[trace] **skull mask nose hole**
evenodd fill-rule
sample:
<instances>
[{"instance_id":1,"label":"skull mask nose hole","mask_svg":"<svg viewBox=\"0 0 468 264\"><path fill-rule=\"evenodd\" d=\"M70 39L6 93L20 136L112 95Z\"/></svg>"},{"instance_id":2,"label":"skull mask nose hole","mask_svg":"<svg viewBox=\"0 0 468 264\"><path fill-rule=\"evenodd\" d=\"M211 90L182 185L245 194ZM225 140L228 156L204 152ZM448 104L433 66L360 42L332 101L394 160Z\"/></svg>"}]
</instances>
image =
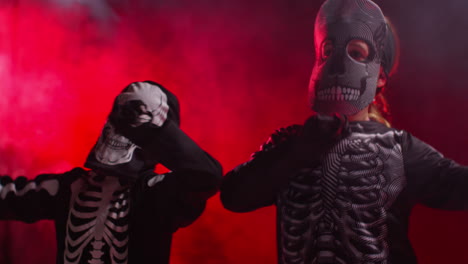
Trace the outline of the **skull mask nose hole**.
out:
<instances>
[{"instance_id":1,"label":"skull mask nose hole","mask_svg":"<svg viewBox=\"0 0 468 264\"><path fill-rule=\"evenodd\" d=\"M329 74L335 78L335 82L338 82L338 76L342 76L345 74L346 70L344 60L344 54L341 50L341 52L336 51L335 54L330 57L330 69Z\"/></svg>"}]
</instances>

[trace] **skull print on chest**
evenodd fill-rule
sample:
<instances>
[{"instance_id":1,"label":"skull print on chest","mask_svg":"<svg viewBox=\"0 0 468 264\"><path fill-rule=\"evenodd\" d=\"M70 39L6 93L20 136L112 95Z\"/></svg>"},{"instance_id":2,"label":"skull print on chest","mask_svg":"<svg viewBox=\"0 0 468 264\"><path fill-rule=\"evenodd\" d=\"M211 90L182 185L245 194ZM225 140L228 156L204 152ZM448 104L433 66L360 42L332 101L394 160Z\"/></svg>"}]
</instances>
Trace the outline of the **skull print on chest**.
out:
<instances>
[{"instance_id":1,"label":"skull print on chest","mask_svg":"<svg viewBox=\"0 0 468 264\"><path fill-rule=\"evenodd\" d=\"M64 263L71 264L83 263L96 264L110 263L115 264L122 264L127 263L128 254L128 228L129 206L129 189L125 186L121 186L117 177L96 175L96 173L90 172L88 178L81 179L72 184L72 196L67 224L64 259Z\"/></svg>"},{"instance_id":2,"label":"skull print on chest","mask_svg":"<svg viewBox=\"0 0 468 264\"><path fill-rule=\"evenodd\" d=\"M404 175L401 145L394 139L399 136L399 132L390 131L384 134L366 134L354 133L338 142L325 156L320 167L309 169L304 169L292 178L288 187L284 189L278 199L278 205L280 236L280 246L281 264L355 264L359 263L378 264L385 264L388 253L386 217L387 211L407 183Z\"/></svg>"}]
</instances>

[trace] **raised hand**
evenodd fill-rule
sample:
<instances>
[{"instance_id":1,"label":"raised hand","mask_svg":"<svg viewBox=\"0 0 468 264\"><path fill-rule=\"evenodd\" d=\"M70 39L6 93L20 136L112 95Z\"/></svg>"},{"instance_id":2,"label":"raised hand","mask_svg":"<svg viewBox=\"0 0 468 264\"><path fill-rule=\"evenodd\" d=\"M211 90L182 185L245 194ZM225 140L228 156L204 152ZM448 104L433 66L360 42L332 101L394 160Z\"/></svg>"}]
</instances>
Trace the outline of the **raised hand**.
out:
<instances>
[{"instance_id":1,"label":"raised hand","mask_svg":"<svg viewBox=\"0 0 468 264\"><path fill-rule=\"evenodd\" d=\"M114 121L124 123L120 125L129 125L133 127L137 127L143 124L150 123L160 127L163 125L167 118L169 108L166 94L156 85L145 82L136 82L129 85L116 99L113 114Z\"/></svg>"}]
</instances>

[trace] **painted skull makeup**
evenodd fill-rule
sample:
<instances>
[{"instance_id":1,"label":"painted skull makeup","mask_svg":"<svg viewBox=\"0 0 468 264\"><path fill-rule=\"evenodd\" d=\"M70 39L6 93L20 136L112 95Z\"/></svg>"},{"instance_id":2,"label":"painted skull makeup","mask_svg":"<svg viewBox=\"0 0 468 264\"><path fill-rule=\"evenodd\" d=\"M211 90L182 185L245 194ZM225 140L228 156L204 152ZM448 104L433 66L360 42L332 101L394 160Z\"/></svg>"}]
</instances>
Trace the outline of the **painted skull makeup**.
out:
<instances>
[{"instance_id":1,"label":"painted skull makeup","mask_svg":"<svg viewBox=\"0 0 468 264\"><path fill-rule=\"evenodd\" d=\"M314 111L324 114L331 114L335 113L347 115L355 114L370 104L375 97L380 70L388 29L383 13L376 4L368 0L327 0L322 6L317 16L315 24L315 42L316 60L309 85L309 100Z\"/></svg>"}]
</instances>

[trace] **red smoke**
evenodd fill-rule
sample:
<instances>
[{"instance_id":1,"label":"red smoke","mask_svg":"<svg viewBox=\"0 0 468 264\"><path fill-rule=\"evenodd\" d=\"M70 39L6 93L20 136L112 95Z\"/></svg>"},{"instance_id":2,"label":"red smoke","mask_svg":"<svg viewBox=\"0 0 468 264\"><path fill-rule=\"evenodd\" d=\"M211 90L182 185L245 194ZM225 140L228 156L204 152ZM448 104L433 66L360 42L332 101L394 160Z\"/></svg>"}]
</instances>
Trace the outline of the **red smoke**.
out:
<instances>
[{"instance_id":1,"label":"red smoke","mask_svg":"<svg viewBox=\"0 0 468 264\"><path fill-rule=\"evenodd\" d=\"M25 175L30 178L41 172L63 172L82 164L100 132L115 96L129 83L134 81L153 80L162 84L178 96L181 103L181 127L203 147L222 163L226 171L245 161L276 128L303 122L309 113L306 97L309 77L313 64L313 21L319 2L269 1L203 1L138 1L119 1L104 13L88 1L86 5L55 6L52 1L12 0L0 5L0 139L0 174ZM446 89L453 87L466 87L466 82L454 83L451 74L426 63L416 64L417 58L404 48L416 44L404 42L417 31L405 20L414 16L398 16L400 9L394 7L395 16L388 14L401 32L403 60L396 78L390 82L389 99L397 125L402 125L452 157L468 162L466 156L468 128L464 114L468 93ZM204 215L194 224L176 232L172 254L172 263L237 264L276 263L275 213L273 206L243 215L224 211L217 196L210 200ZM463 212L449 214L419 209L413 218L412 237L422 264L467 263L468 255L459 246L454 254L451 247L467 244L468 230L462 222L468 218ZM15 264L54 263L55 242L53 227L49 221L31 225L11 222L0 222L0 263Z\"/></svg>"},{"instance_id":2,"label":"red smoke","mask_svg":"<svg viewBox=\"0 0 468 264\"><path fill-rule=\"evenodd\" d=\"M255 24L247 31L234 20L225 17L232 12L244 13L243 9L233 10L220 7L202 11L209 16L198 14L192 10L173 7L151 14L140 13L145 9L116 10L112 19L96 17L86 5L69 8L46 6L22 1L0 8L0 77L1 83L0 114L3 130L0 140L1 174L34 176L41 172L63 172L81 164L97 138L116 94L129 82L149 79L159 82L178 95L181 102L182 129L223 163L226 170L245 160L275 128L293 120L300 121L306 117L307 109L304 98L307 79L303 79L300 86L290 82L282 74L286 65L273 65L276 41L285 41L272 39L272 32L265 31L260 24ZM172 263L244 263L275 262L274 211L270 208L248 215L233 214L223 210L217 196L210 200L205 214L193 225L176 233L172 255ZM53 263L55 246L52 223L47 222L31 225L2 221L3 228L5 263ZM258 73L270 74L274 70L270 80L259 80ZM255 40L269 44L265 47L253 47ZM297 101L297 107L290 108L290 101ZM290 63L294 64L296 57L292 57ZM276 118L268 118L273 112ZM267 23L258 18L259 23Z\"/></svg>"}]
</instances>

